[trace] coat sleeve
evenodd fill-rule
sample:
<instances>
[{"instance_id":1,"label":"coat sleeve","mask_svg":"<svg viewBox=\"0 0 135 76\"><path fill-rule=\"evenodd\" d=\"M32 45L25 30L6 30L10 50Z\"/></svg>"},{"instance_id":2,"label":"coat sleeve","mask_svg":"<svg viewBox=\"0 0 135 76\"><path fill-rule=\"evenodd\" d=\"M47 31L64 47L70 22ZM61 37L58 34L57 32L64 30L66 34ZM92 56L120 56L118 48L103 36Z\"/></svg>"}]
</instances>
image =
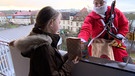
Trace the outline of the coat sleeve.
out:
<instances>
[{"instance_id":1,"label":"coat sleeve","mask_svg":"<svg viewBox=\"0 0 135 76\"><path fill-rule=\"evenodd\" d=\"M88 40L92 35L92 23L91 25L92 20L90 16L87 16L85 19L83 24L80 30L80 34L79 32L78 37L84 39L85 41L89 41Z\"/></svg>"},{"instance_id":2,"label":"coat sleeve","mask_svg":"<svg viewBox=\"0 0 135 76\"><path fill-rule=\"evenodd\" d=\"M128 20L125 16L121 11L117 9L116 13L117 13L118 18L117 22L118 20L118 34L122 34L124 36L128 33L129 29L129 24Z\"/></svg>"},{"instance_id":3,"label":"coat sleeve","mask_svg":"<svg viewBox=\"0 0 135 76\"><path fill-rule=\"evenodd\" d=\"M50 76L70 76L71 72L71 70L74 64L73 65L72 61L68 61L68 59L65 63L64 62L62 66L58 68L59 67L55 64L57 63L55 59L56 57L54 53L53 51L52 53L52 49L54 52L54 50L51 46L51 45L44 44L43 46L39 47L35 50L31 56L31 61L30 65L31 63L30 71L30 75L33 76L47 76L45 75ZM32 75L33 74L35 75Z\"/></svg>"}]
</instances>

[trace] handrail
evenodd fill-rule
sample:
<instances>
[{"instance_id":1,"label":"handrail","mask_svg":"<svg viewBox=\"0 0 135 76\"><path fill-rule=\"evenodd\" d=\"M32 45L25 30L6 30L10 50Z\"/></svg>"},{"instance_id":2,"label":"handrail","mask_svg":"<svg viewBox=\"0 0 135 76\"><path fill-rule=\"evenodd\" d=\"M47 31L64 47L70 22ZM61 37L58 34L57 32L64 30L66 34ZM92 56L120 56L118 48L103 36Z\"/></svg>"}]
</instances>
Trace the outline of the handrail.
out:
<instances>
[{"instance_id":1,"label":"handrail","mask_svg":"<svg viewBox=\"0 0 135 76\"><path fill-rule=\"evenodd\" d=\"M1 73L0 72L0 76L2 75L3 76L7 76L5 74Z\"/></svg>"},{"instance_id":2,"label":"handrail","mask_svg":"<svg viewBox=\"0 0 135 76\"><path fill-rule=\"evenodd\" d=\"M13 66L11 55L10 56L9 42L8 42L1 40L0 41L0 76L15 76L15 75L12 69L14 69Z\"/></svg>"},{"instance_id":3,"label":"handrail","mask_svg":"<svg viewBox=\"0 0 135 76\"><path fill-rule=\"evenodd\" d=\"M0 39L0 44L8 46L9 44L9 42L1 40Z\"/></svg>"}]
</instances>

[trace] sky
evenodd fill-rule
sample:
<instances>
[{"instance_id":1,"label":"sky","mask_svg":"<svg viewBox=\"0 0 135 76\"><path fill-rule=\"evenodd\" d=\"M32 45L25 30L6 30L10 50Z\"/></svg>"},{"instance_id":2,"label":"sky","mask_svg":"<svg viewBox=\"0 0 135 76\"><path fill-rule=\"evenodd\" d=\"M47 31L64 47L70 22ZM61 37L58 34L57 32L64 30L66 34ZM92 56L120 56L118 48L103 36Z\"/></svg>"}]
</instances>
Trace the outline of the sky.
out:
<instances>
[{"instance_id":1,"label":"sky","mask_svg":"<svg viewBox=\"0 0 135 76\"><path fill-rule=\"evenodd\" d=\"M93 5L93 0L1 0L0 3L0 10L39 10L44 7L47 6L51 6L56 9L82 9L84 7L91 9L92 9ZM135 7L135 0L116 0L116 7L120 9L122 11L135 11L135 8L132 7ZM111 5L111 4L113 0L107 0L107 4L110 5Z\"/></svg>"}]
</instances>

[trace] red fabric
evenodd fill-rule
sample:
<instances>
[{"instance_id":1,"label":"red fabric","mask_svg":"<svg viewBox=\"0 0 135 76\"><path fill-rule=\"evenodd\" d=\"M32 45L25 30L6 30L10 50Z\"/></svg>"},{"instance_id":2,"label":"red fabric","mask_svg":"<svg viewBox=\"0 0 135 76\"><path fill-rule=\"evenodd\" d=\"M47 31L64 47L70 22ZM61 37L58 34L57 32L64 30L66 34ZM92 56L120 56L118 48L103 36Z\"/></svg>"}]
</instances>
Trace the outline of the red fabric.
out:
<instances>
[{"instance_id":1,"label":"red fabric","mask_svg":"<svg viewBox=\"0 0 135 76\"><path fill-rule=\"evenodd\" d=\"M106 19L103 19L100 15L96 14L93 10L85 19L80 31L80 34L79 32L78 37L83 39L87 41L91 38L93 38L97 36L104 28L104 27L101 21L99 20L102 19L106 22ZM114 22L113 22L115 27L117 28L118 32L114 31L115 34L123 34L121 35L125 36L129 30L128 27L128 21L122 12L116 8L115 9L115 17ZM118 48L113 48L114 50L114 54L116 62L117 61L122 61L122 58L128 55L126 51ZM108 6L108 9L106 13L107 19L109 16L110 10L110 6ZM105 36L106 32L105 30L105 32L98 38L103 38ZM89 47L89 55L91 55L91 51L90 50L91 48Z\"/></svg>"}]
</instances>

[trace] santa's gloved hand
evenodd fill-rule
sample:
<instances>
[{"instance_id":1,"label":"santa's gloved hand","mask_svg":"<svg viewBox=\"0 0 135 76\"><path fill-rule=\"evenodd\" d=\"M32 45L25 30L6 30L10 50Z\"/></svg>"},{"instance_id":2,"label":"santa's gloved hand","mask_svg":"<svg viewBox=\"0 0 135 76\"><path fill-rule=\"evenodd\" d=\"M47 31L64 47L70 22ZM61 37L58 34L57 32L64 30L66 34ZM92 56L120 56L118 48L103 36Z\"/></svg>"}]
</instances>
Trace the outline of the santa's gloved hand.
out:
<instances>
[{"instance_id":1,"label":"santa's gloved hand","mask_svg":"<svg viewBox=\"0 0 135 76\"><path fill-rule=\"evenodd\" d=\"M119 38L123 38L121 39L125 38L122 34L117 34L116 37Z\"/></svg>"}]
</instances>

